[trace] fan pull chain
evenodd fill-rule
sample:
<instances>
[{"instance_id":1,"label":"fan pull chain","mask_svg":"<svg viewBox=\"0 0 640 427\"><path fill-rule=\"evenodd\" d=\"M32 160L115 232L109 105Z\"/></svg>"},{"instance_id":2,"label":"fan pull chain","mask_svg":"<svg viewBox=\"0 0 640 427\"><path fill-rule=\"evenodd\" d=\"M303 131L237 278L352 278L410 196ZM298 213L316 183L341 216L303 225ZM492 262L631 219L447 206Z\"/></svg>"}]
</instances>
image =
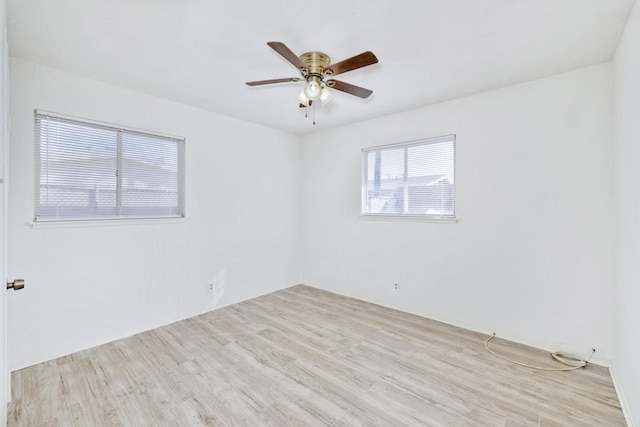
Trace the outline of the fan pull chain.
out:
<instances>
[{"instance_id":1,"label":"fan pull chain","mask_svg":"<svg viewBox=\"0 0 640 427\"><path fill-rule=\"evenodd\" d=\"M313 125L315 126L316 124L315 117L316 103L314 102L312 106L313 110Z\"/></svg>"}]
</instances>

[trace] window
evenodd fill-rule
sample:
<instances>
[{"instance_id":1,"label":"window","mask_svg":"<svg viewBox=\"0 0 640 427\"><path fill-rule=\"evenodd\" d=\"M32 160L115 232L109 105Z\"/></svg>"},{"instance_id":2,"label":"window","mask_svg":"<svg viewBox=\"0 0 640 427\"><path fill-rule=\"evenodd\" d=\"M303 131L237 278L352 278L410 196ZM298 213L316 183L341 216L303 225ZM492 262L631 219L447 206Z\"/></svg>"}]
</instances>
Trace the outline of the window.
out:
<instances>
[{"instance_id":1,"label":"window","mask_svg":"<svg viewBox=\"0 0 640 427\"><path fill-rule=\"evenodd\" d=\"M40 111L36 111L35 130L36 139L35 222L69 220L184 217L184 161L185 139L158 135Z\"/></svg>"},{"instance_id":2,"label":"window","mask_svg":"<svg viewBox=\"0 0 640 427\"><path fill-rule=\"evenodd\" d=\"M455 219L455 134L439 137L363 149L363 181L362 214L368 217L397 217L431 219Z\"/></svg>"}]
</instances>

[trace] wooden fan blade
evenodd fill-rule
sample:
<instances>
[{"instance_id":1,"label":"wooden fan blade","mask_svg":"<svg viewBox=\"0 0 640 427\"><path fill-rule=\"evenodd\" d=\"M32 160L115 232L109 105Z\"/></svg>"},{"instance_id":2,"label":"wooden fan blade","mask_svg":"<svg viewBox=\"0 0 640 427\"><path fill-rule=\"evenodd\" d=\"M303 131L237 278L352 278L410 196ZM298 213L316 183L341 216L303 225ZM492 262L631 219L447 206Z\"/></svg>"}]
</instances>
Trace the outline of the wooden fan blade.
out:
<instances>
[{"instance_id":1,"label":"wooden fan blade","mask_svg":"<svg viewBox=\"0 0 640 427\"><path fill-rule=\"evenodd\" d=\"M307 65L294 53L284 44L285 43L274 41L266 43L274 50L297 68L302 71L307 69Z\"/></svg>"},{"instance_id":2,"label":"wooden fan blade","mask_svg":"<svg viewBox=\"0 0 640 427\"><path fill-rule=\"evenodd\" d=\"M301 103L300 102L299 107L302 108L311 107L313 103L313 100L309 100L309 104L307 105L305 105Z\"/></svg>"},{"instance_id":3,"label":"wooden fan blade","mask_svg":"<svg viewBox=\"0 0 640 427\"><path fill-rule=\"evenodd\" d=\"M335 64L330 65L325 69L324 73L327 75L336 75L350 71L377 63L378 62L377 58L372 52L368 51L363 53L342 61Z\"/></svg>"},{"instance_id":4,"label":"wooden fan blade","mask_svg":"<svg viewBox=\"0 0 640 427\"><path fill-rule=\"evenodd\" d=\"M368 97L373 93L371 90L367 89L354 85L340 81L334 80L333 79L325 82L326 85L331 88L337 90L359 97L364 99Z\"/></svg>"},{"instance_id":5,"label":"wooden fan blade","mask_svg":"<svg viewBox=\"0 0 640 427\"><path fill-rule=\"evenodd\" d=\"M258 81L246 82L246 85L251 86L255 86L271 84L276 83L293 82L297 82L301 80L300 78L279 78L281 79L276 79L264 80Z\"/></svg>"}]
</instances>

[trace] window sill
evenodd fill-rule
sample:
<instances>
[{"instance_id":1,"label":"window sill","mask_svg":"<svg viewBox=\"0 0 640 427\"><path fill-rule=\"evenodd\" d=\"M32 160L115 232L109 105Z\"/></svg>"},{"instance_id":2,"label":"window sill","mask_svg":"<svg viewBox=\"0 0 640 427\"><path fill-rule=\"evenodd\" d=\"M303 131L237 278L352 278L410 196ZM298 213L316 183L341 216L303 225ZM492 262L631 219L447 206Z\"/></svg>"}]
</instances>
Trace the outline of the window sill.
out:
<instances>
[{"instance_id":1,"label":"window sill","mask_svg":"<svg viewBox=\"0 0 640 427\"><path fill-rule=\"evenodd\" d=\"M391 215L361 214L360 217L361 219L370 220L395 221L421 222L442 223L456 223L460 221L460 218L456 217L427 217L417 216Z\"/></svg>"},{"instance_id":2,"label":"window sill","mask_svg":"<svg viewBox=\"0 0 640 427\"><path fill-rule=\"evenodd\" d=\"M116 219L84 220L58 220L34 222L27 223L32 229L48 228L65 228L88 227L119 226L141 225L162 224L168 224L187 223L187 217L178 217L176 218L138 218Z\"/></svg>"}]
</instances>

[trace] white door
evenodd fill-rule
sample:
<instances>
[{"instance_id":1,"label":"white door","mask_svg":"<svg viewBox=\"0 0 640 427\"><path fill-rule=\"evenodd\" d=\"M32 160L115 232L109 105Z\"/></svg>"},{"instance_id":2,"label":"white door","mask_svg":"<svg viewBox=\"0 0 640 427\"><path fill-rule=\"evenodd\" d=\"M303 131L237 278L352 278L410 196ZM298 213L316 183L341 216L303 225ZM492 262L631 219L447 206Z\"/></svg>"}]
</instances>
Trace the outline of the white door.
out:
<instances>
[{"instance_id":1,"label":"white door","mask_svg":"<svg viewBox=\"0 0 640 427\"><path fill-rule=\"evenodd\" d=\"M8 136L8 48L6 33L5 0L0 0L0 26L2 30L0 46L0 171L0 425L6 425L7 411L7 405L10 393L10 378L7 370L6 321L6 268L6 246L5 242L6 236L6 216L5 212L6 206L6 180L8 176L7 142Z\"/></svg>"},{"instance_id":2,"label":"white door","mask_svg":"<svg viewBox=\"0 0 640 427\"><path fill-rule=\"evenodd\" d=\"M6 304L5 255L5 193L4 169L0 177L0 207L0 425L6 425L7 405L9 398L9 390L10 386L7 368L6 333ZM4 133L0 132L0 156L4 163L4 144L5 142Z\"/></svg>"}]
</instances>

